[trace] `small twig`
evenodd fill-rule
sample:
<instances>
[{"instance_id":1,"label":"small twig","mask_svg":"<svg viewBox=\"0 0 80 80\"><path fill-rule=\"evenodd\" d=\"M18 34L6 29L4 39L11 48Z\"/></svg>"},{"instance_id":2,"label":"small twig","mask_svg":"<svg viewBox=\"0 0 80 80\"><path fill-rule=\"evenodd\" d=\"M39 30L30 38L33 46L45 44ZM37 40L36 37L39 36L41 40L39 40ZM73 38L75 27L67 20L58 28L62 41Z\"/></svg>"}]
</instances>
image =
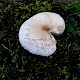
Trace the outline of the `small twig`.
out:
<instances>
[{"instance_id":1,"label":"small twig","mask_svg":"<svg viewBox=\"0 0 80 80\"><path fill-rule=\"evenodd\" d=\"M12 53L13 52L4 45L2 44L0 45L4 47L4 48Z\"/></svg>"},{"instance_id":2,"label":"small twig","mask_svg":"<svg viewBox=\"0 0 80 80\"><path fill-rule=\"evenodd\" d=\"M80 14L76 13L75 14L80 17Z\"/></svg>"},{"instance_id":3,"label":"small twig","mask_svg":"<svg viewBox=\"0 0 80 80\"><path fill-rule=\"evenodd\" d=\"M23 63L22 67L22 71L24 69L23 64L24 66L24 63L23 52L21 57L22 61L22 65Z\"/></svg>"},{"instance_id":4,"label":"small twig","mask_svg":"<svg viewBox=\"0 0 80 80\"><path fill-rule=\"evenodd\" d=\"M10 11L11 23L13 26L13 22L12 13L12 1L10 0Z\"/></svg>"},{"instance_id":5,"label":"small twig","mask_svg":"<svg viewBox=\"0 0 80 80\"><path fill-rule=\"evenodd\" d=\"M25 72L25 70L21 69L23 70L17 70L20 72Z\"/></svg>"},{"instance_id":6,"label":"small twig","mask_svg":"<svg viewBox=\"0 0 80 80\"><path fill-rule=\"evenodd\" d=\"M75 15L79 16L80 18L80 15L78 13L77 11L77 13L73 13L67 16L66 18L67 20L70 16Z\"/></svg>"}]
</instances>

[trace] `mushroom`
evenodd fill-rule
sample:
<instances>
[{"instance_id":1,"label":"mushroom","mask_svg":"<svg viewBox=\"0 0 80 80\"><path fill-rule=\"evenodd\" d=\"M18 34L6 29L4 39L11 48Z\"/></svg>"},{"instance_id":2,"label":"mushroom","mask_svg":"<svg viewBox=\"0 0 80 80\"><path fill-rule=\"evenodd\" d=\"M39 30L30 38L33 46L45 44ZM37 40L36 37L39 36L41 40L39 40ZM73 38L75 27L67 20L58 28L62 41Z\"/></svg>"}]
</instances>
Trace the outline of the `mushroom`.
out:
<instances>
[{"instance_id":1,"label":"mushroom","mask_svg":"<svg viewBox=\"0 0 80 80\"><path fill-rule=\"evenodd\" d=\"M24 22L21 26L19 32L19 40L23 48L29 51L30 53L42 56L49 56L53 54L56 50L56 43L57 43L54 37L51 33L62 34L65 29L65 23L63 19L59 14L48 12L41 12L43 13L39 13L35 15L29 19Z\"/></svg>"}]
</instances>

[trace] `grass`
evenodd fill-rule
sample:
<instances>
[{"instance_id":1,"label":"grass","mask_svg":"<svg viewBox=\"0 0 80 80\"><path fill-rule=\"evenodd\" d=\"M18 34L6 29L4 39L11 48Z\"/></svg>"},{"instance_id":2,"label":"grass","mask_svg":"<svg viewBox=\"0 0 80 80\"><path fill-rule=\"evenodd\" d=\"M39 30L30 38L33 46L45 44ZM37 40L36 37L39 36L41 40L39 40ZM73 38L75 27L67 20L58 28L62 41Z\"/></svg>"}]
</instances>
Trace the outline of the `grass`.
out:
<instances>
[{"instance_id":1,"label":"grass","mask_svg":"<svg viewBox=\"0 0 80 80\"><path fill-rule=\"evenodd\" d=\"M80 78L80 70L79 72L80 66L79 60L80 54L80 2L78 1L73 0L62 1L56 0L58 1L43 1L39 0L31 1L22 1L13 0L7 1L9 0L1 0L0 3L0 80L79 80ZM66 28L65 32L61 35L55 36L55 37L57 41L57 49L55 53L52 56L48 57L43 57L30 54L30 53L22 48L20 44L18 39L18 35L19 29L22 23L29 18L34 15L40 12L44 12L42 11L55 12L61 15L64 19L66 24Z\"/></svg>"}]
</instances>

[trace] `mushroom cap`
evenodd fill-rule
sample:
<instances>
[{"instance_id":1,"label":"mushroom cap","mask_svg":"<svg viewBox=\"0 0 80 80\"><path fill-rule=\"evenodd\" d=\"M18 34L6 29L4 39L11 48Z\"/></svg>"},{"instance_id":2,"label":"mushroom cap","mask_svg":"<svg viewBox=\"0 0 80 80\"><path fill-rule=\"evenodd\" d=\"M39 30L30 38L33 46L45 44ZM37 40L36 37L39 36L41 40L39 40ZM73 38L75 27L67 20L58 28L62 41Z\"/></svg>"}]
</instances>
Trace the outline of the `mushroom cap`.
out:
<instances>
[{"instance_id":1,"label":"mushroom cap","mask_svg":"<svg viewBox=\"0 0 80 80\"><path fill-rule=\"evenodd\" d=\"M54 37L55 36L52 36L51 32L59 34L63 33L63 32L65 28L65 24L63 19L59 14L48 12L41 12L43 13L39 13L35 15L29 19L24 22L21 26L19 32L19 40L23 48L27 50L33 54L44 56L49 56L55 52L56 50L56 41Z\"/></svg>"}]
</instances>

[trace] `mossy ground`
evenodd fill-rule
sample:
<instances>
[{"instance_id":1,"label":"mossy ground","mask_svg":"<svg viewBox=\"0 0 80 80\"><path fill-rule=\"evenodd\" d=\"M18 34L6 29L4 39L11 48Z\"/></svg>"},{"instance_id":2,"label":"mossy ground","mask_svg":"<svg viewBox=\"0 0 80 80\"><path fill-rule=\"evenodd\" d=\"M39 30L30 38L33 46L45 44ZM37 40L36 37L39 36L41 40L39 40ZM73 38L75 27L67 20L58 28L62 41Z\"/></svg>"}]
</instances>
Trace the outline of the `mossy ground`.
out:
<instances>
[{"instance_id":1,"label":"mossy ground","mask_svg":"<svg viewBox=\"0 0 80 80\"><path fill-rule=\"evenodd\" d=\"M79 80L80 78L80 39L80 2L76 0L61 0L63 1L57 0L52 0L54 1L46 0L45 1L37 0L33 1L29 0L28 1L24 0L25 1L21 0L1 0L0 3L0 80ZM45 12L43 11L54 12L60 14L64 19L66 24L66 28L63 34L61 35L55 36L55 37L57 41L57 49L55 53L51 56L47 57L43 57L30 54L30 53L22 48L19 42L18 35L19 29L22 23L29 18L34 15L40 12Z\"/></svg>"}]
</instances>

